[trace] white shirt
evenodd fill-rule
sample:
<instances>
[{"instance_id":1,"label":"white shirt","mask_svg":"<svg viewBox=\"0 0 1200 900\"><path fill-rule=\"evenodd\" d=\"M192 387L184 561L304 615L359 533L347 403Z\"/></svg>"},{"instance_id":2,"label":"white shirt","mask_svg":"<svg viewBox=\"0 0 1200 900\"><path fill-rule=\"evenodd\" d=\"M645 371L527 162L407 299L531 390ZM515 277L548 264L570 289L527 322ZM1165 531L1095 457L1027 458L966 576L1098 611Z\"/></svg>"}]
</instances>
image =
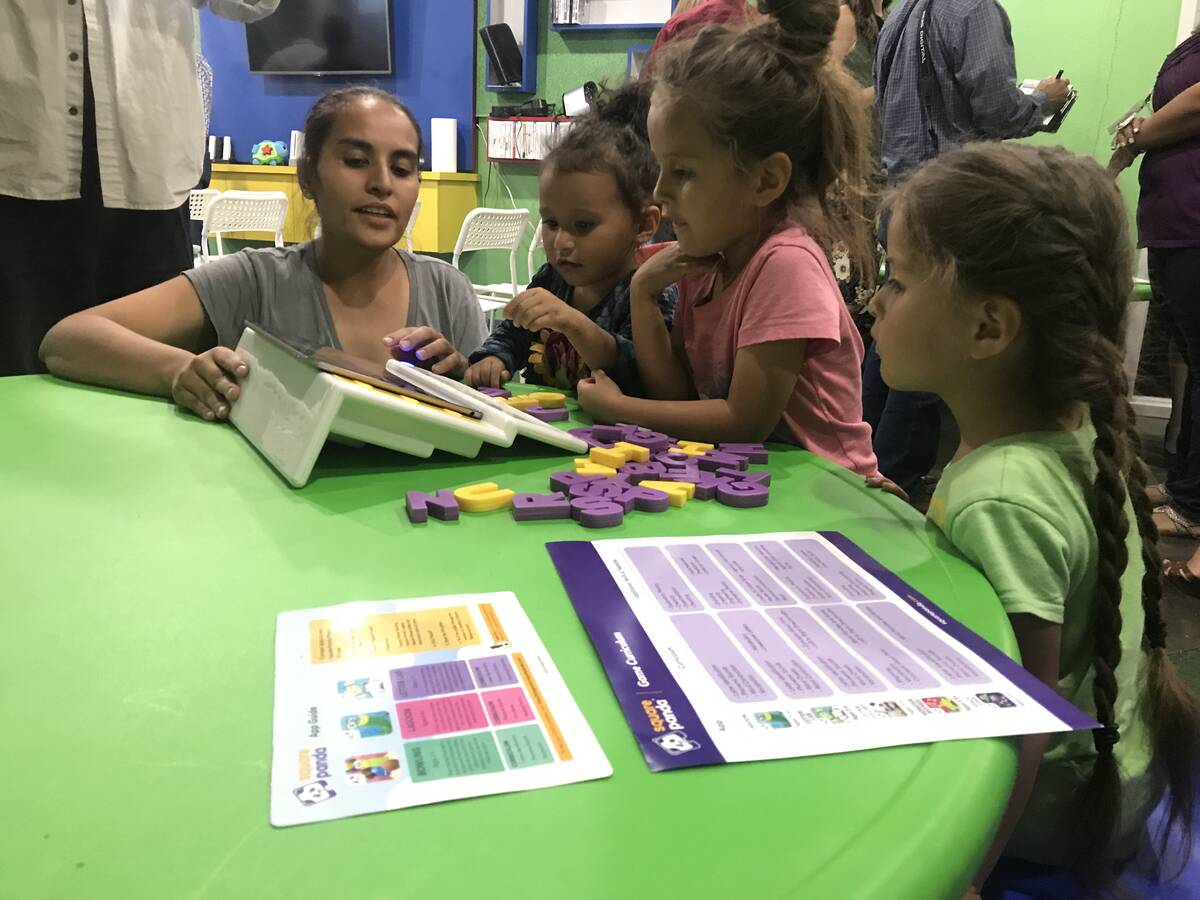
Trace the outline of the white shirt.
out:
<instances>
[{"instance_id":1,"label":"white shirt","mask_svg":"<svg viewBox=\"0 0 1200 900\"><path fill-rule=\"evenodd\" d=\"M80 197L84 109L84 33L95 103L97 152L104 205L109 208L164 209L179 207L200 178L205 142L202 106L196 74L193 7L204 6L206 0L3 0L0 4L0 194L34 200L68 200ZM280 0L207 0L212 12L237 21L252 21L273 13Z\"/></svg>"}]
</instances>

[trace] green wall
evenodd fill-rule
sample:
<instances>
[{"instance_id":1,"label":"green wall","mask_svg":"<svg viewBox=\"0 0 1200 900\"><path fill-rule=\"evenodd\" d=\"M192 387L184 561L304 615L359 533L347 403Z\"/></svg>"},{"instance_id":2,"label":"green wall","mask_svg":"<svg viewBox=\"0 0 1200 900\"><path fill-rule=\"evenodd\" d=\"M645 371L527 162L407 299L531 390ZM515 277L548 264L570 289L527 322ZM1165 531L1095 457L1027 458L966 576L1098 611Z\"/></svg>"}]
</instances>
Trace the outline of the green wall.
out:
<instances>
[{"instance_id":1,"label":"green wall","mask_svg":"<svg viewBox=\"0 0 1200 900\"><path fill-rule=\"evenodd\" d=\"M1160 64L1175 43L1180 11L1180 0L1001 0L1012 21L1018 71L1022 77L1046 77L1062 68L1080 90L1079 99L1057 135L1036 135L1031 141L1062 144L1072 150L1108 162L1109 148L1108 124L1149 91ZM587 81L619 81L624 77L628 45L651 43L653 32L639 31L561 33L547 28L545 14L541 16L538 38L537 96L558 103L564 91ZM477 170L481 175L480 204L507 208L511 204L498 176L508 183L518 204L530 208L532 222L538 206L535 163L487 163L485 142L477 136ZM488 92L484 87L486 61L482 46L477 46L476 121L486 129L486 114L495 103L521 102L529 96ZM465 266L476 282L493 282L507 277L507 263L501 253L476 254ZM1136 164L1119 179L1131 213L1137 201ZM477 0L478 21L486 22L486 0ZM524 256L522 252L517 272L524 273ZM544 9L545 0L530 0Z\"/></svg>"},{"instance_id":2,"label":"green wall","mask_svg":"<svg viewBox=\"0 0 1200 900\"><path fill-rule=\"evenodd\" d=\"M540 16L537 43L539 47L535 94L560 108L562 93L589 81L619 83L625 78L628 47L633 44L644 45L652 43L655 34L653 30L561 32L548 28L547 0L528 0L538 4ZM491 164L487 162L485 139L476 131L477 171L480 175L480 206L507 208L512 205L498 176L502 176L519 204L530 208L530 221L535 223L538 209L537 164L529 162ZM476 123L486 131L486 117L493 106L521 103L535 95L490 92L485 89L486 55L480 42L476 45ZM464 266L476 283L490 283L508 278L507 260L502 252L474 253ZM486 0L477 0L477 22L487 22ZM518 258L518 278L524 278L525 257L524 248Z\"/></svg>"},{"instance_id":3,"label":"green wall","mask_svg":"<svg viewBox=\"0 0 1200 900\"><path fill-rule=\"evenodd\" d=\"M1053 76L1060 67L1078 88L1080 97L1058 133L1037 135L1029 141L1063 145L1077 153L1091 155L1106 164L1110 155L1109 124L1150 91L1160 65L1175 44L1180 14L1180 0L1001 0L1012 20L1018 71L1023 78ZM1132 215L1137 199L1137 162L1118 181Z\"/></svg>"}]
</instances>

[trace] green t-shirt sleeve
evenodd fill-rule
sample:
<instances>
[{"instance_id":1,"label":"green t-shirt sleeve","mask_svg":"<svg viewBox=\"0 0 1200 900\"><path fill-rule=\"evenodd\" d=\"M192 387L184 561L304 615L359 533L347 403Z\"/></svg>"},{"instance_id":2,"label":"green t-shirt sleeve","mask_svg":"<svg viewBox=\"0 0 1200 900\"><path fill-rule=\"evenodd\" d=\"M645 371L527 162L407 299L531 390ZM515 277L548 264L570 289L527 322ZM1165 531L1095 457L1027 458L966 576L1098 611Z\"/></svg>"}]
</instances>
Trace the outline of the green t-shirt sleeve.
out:
<instances>
[{"instance_id":1,"label":"green t-shirt sleeve","mask_svg":"<svg viewBox=\"0 0 1200 900\"><path fill-rule=\"evenodd\" d=\"M949 531L950 540L984 575L994 588L1007 614L1027 613L1054 624L1062 624L1070 577L1070 561L1068 541L1060 529L1044 516L1024 505L997 499L984 499L970 504L955 516Z\"/></svg>"}]
</instances>

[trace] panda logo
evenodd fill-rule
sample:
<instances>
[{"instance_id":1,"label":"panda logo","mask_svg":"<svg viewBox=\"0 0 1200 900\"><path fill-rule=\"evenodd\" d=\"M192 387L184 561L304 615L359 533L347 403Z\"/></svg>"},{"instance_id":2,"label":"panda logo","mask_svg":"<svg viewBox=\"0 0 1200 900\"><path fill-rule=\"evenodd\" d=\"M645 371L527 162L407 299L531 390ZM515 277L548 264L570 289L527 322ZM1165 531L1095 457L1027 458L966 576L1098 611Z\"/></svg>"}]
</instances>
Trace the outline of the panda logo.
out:
<instances>
[{"instance_id":1,"label":"panda logo","mask_svg":"<svg viewBox=\"0 0 1200 900\"><path fill-rule=\"evenodd\" d=\"M328 782L324 780L317 780L297 787L291 791L303 806L308 807L328 800L336 796L336 792L328 786Z\"/></svg>"},{"instance_id":2,"label":"panda logo","mask_svg":"<svg viewBox=\"0 0 1200 900\"><path fill-rule=\"evenodd\" d=\"M672 756L678 756L700 748L702 746L696 741L688 738L686 732L671 732L652 739L655 744Z\"/></svg>"}]
</instances>

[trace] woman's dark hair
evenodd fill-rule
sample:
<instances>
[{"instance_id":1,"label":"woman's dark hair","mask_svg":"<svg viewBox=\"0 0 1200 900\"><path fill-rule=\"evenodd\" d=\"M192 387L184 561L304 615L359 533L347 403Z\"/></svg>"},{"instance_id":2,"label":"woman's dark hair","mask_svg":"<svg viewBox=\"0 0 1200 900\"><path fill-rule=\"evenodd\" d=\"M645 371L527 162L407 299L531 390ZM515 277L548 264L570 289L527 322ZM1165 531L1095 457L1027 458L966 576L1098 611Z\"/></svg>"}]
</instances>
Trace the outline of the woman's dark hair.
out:
<instances>
[{"instance_id":1,"label":"woman's dark hair","mask_svg":"<svg viewBox=\"0 0 1200 900\"><path fill-rule=\"evenodd\" d=\"M857 37L859 41L872 45L877 40L880 28L878 19L876 15L873 0L841 0L850 9L854 17Z\"/></svg>"},{"instance_id":2,"label":"woman's dark hair","mask_svg":"<svg viewBox=\"0 0 1200 900\"><path fill-rule=\"evenodd\" d=\"M418 157L423 158L424 152L422 131L415 117L406 104L388 92L368 85L353 85L327 91L314 102L306 117L303 130L304 144L303 154L297 165L297 177L302 188L309 193L317 181L317 166L320 154L332 130L338 115L353 102L364 99L373 99L393 105L409 118L418 138Z\"/></svg>"},{"instance_id":3,"label":"woman's dark hair","mask_svg":"<svg viewBox=\"0 0 1200 900\"><path fill-rule=\"evenodd\" d=\"M1097 163L1059 148L978 143L942 155L917 172L897 190L894 205L913 248L959 293L1004 296L1019 304L1028 352L1029 389L1053 416L1086 404L1097 435L1092 452L1097 471L1089 499L1097 536L1097 575L1093 616L1093 698L1101 728L1093 732L1096 758L1075 810L1075 868L1093 885L1111 871L1111 844L1121 811L1121 784L1115 758L1117 671L1121 658L1121 578L1128 564L1126 500L1131 499L1141 540L1143 631L1146 676L1139 704L1150 734L1153 764L1169 784L1171 805L1163 839L1181 829L1183 846L1188 846L1197 787L1195 765L1200 746L1200 714L1197 702L1166 656L1166 627L1160 606L1162 593L1157 539L1123 363L1125 317L1132 288L1130 243L1124 206L1113 182Z\"/></svg>"},{"instance_id":4,"label":"woman's dark hair","mask_svg":"<svg viewBox=\"0 0 1200 900\"><path fill-rule=\"evenodd\" d=\"M743 166L783 151L793 165L791 179L781 199L828 245L843 242L861 272L872 273L875 244L868 203L870 163L868 122L864 106L857 98L857 86L842 68L828 65L830 45L839 17L839 0L760 0L758 10L766 15L747 28L705 27L695 39L666 46L653 71L653 85L700 119L716 141L731 148L736 162Z\"/></svg>"},{"instance_id":5,"label":"woman's dark hair","mask_svg":"<svg viewBox=\"0 0 1200 900\"><path fill-rule=\"evenodd\" d=\"M604 88L591 102L589 111L576 119L571 127L543 159L542 171L608 173L614 178L621 198L636 220L653 200L653 193L658 174L658 164L650 148L646 128L649 105L649 88L638 81L630 81L615 89Z\"/></svg>"}]
</instances>

